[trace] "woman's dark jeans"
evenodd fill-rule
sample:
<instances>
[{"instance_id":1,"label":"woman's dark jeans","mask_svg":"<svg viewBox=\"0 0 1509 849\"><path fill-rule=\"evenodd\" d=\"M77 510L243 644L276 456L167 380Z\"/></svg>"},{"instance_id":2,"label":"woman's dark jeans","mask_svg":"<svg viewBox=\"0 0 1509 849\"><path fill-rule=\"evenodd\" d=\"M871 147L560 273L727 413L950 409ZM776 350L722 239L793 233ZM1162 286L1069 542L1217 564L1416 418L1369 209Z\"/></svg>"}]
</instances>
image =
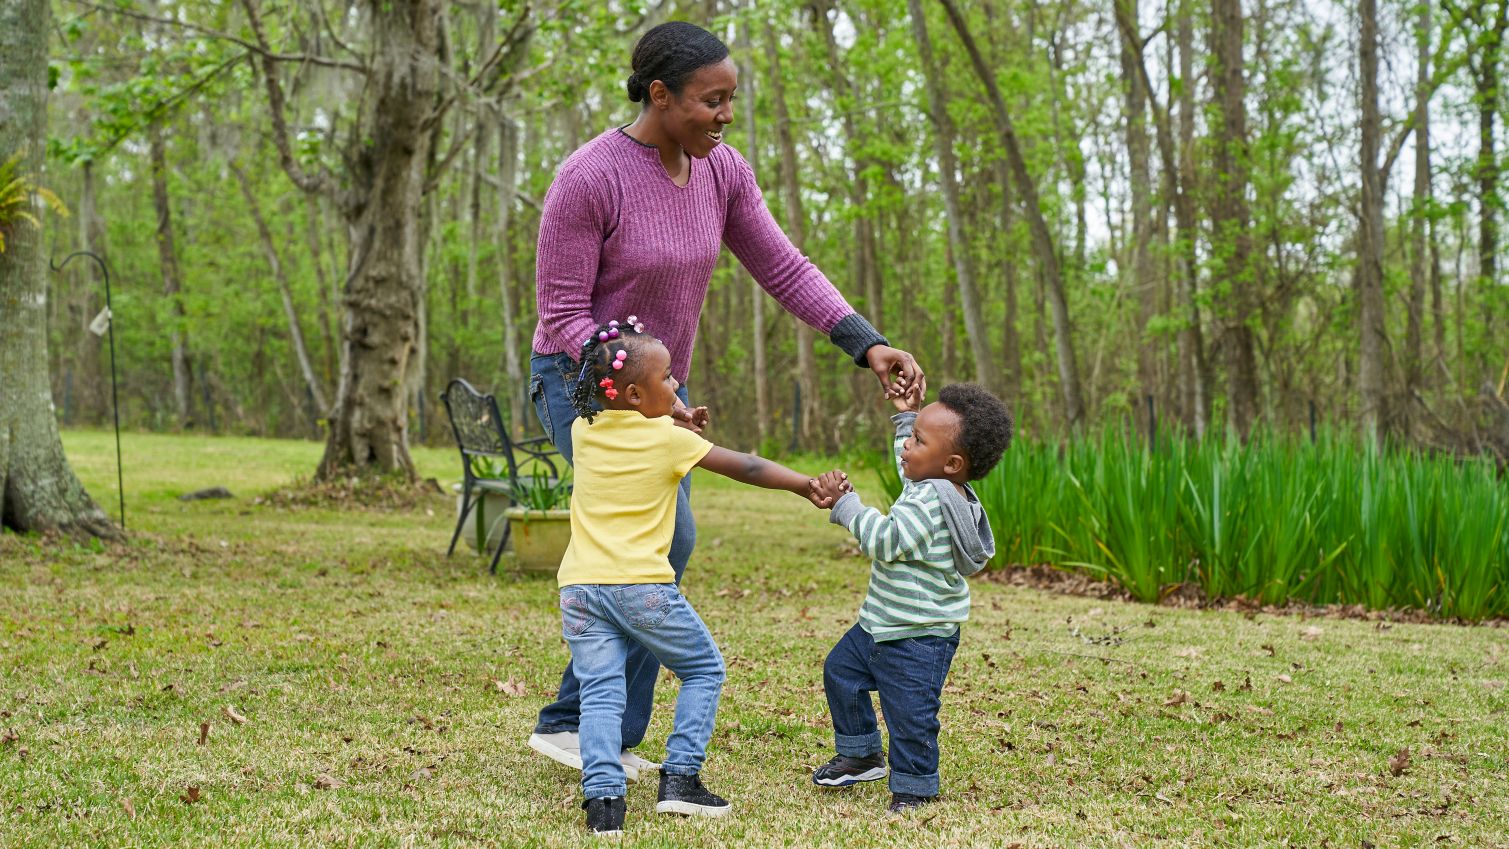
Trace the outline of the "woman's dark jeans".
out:
<instances>
[{"instance_id":1,"label":"woman's dark jeans","mask_svg":"<svg viewBox=\"0 0 1509 849\"><path fill-rule=\"evenodd\" d=\"M545 433L569 464L573 459L571 427L577 416L569 397L580 365L565 353L547 355L534 355L531 360L530 396ZM653 693L660 665L650 652L634 643L629 649L626 662L626 698L622 724L622 746L630 749L643 741L653 705ZM563 673L557 700L540 711L535 732L543 734L580 730L580 687L569 661ZM690 503L691 477L689 473L681 482L677 500L675 525L669 558L678 586L695 544L696 530ZM686 386L681 386L676 393L689 406Z\"/></svg>"}]
</instances>

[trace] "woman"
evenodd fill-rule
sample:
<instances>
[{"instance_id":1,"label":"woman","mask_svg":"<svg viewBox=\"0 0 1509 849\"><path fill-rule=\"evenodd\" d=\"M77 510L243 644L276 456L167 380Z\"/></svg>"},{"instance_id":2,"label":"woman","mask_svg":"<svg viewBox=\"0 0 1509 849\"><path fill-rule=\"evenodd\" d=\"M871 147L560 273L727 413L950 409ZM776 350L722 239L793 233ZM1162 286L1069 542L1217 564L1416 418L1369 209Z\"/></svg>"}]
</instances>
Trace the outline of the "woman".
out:
<instances>
[{"instance_id":1,"label":"woman","mask_svg":"<svg viewBox=\"0 0 1509 849\"><path fill-rule=\"evenodd\" d=\"M634 315L669 347L673 374L681 384L677 417L692 427L686 385L699 317L722 245L726 244L762 287L790 313L825 334L857 363L873 370L889 396L915 384L925 391L924 373L910 354L892 347L785 236L765 206L751 168L738 152L723 143L723 129L732 122L737 73L726 46L710 32L683 21L652 27L636 45L626 86L630 101L644 104L634 123L605 132L566 158L546 196L540 224L537 260L538 325L533 340L530 393L544 430L569 463L572 459L571 424L576 415L569 400L583 342L601 323ZM580 719L579 686L568 663L557 701L545 708L529 741L532 748L567 765L581 768L577 731ZM658 664L646 651L635 651L626 666L627 695L622 734L626 772L633 781L638 770L657 768L628 750L642 741L649 719ZM696 540L688 477L682 479L669 558L679 582Z\"/></svg>"}]
</instances>

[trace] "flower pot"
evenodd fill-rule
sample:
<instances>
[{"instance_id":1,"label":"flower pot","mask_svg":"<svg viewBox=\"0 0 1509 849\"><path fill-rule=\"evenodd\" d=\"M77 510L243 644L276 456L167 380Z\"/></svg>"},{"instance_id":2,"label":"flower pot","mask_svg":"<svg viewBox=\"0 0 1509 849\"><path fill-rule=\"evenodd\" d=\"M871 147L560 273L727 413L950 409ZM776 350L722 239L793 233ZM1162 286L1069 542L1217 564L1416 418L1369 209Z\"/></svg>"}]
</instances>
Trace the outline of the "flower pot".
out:
<instances>
[{"instance_id":1,"label":"flower pot","mask_svg":"<svg viewBox=\"0 0 1509 849\"><path fill-rule=\"evenodd\" d=\"M570 511L564 509L540 510L512 507L505 511L511 529L511 541L518 567L523 572L541 574L556 574L570 540Z\"/></svg>"},{"instance_id":2,"label":"flower pot","mask_svg":"<svg viewBox=\"0 0 1509 849\"><path fill-rule=\"evenodd\" d=\"M472 550L493 553L504 536L507 526L505 512L510 506L510 499L505 494L474 489L472 495L473 502L477 502L462 524L461 537ZM461 484L454 484L458 515L463 508ZM485 540L478 534L479 520L482 527L486 529Z\"/></svg>"}]
</instances>

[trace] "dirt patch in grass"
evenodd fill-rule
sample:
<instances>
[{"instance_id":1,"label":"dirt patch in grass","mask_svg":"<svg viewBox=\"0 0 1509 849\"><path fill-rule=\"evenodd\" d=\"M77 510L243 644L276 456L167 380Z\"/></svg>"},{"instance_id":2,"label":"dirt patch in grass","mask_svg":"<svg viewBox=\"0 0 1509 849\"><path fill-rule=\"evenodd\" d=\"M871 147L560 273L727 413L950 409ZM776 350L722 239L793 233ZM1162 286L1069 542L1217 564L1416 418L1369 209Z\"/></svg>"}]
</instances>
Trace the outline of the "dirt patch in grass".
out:
<instances>
[{"instance_id":1,"label":"dirt patch in grass","mask_svg":"<svg viewBox=\"0 0 1509 849\"><path fill-rule=\"evenodd\" d=\"M1211 598L1198 584L1182 583L1164 587L1157 606L1185 609L1209 609L1311 618L1346 619L1392 623L1478 625L1495 628L1509 627L1509 620L1498 618L1474 623L1465 620L1438 618L1426 609L1371 610L1361 605L1316 605L1292 600L1282 605L1265 604L1245 596ZM1127 590L1111 581L1098 580L1088 575L1044 565L992 569L983 576L987 580L1012 586L1027 587L1081 597L1131 602L1138 601Z\"/></svg>"},{"instance_id":2,"label":"dirt patch in grass","mask_svg":"<svg viewBox=\"0 0 1509 849\"><path fill-rule=\"evenodd\" d=\"M285 509L357 509L377 511L415 511L445 505L447 498L438 481L432 478L411 482L395 476L348 476L328 481L300 480L289 486L268 492L255 498L255 504Z\"/></svg>"}]
</instances>

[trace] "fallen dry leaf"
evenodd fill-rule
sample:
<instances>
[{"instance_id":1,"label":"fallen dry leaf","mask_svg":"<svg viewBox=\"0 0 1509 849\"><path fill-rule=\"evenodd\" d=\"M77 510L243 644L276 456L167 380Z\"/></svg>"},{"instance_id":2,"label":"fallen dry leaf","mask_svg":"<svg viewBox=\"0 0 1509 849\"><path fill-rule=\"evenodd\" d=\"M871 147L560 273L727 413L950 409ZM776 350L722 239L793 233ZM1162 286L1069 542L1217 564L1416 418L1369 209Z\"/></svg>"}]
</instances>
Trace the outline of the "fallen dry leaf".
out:
<instances>
[{"instance_id":1,"label":"fallen dry leaf","mask_svg":"<svg viewBox=\"0 0 1509 849\"><path fill-rule=\"evenodd\" d=\"M20 739L18 734L13 730L8 729L0 733L0 745L9 745Z\"/></svg>"},{"instance_id":2,"label":"fallen dry leaf","mask_svg":"<svg viewBox=\"0 0 1509 849\"><path fill-rule=\"evenodd\" d=\"M1411 765L1410 751L1408 747L1404 747L1388 760L1388 766L1391 774L1396 777L1401 775L1409 769Z\"/></svg>"},{"instance_id":3,"label":"fallen dry leaf","mask_svg":"<svg viewBox=\"0 0 1509 849\"><path fill-rule=\"evenodd\" d=\"M133 821L136 819L136 811L133 803L130 798L122 798L121 803L123 808L126 812L129 819Z\"/></svg>"},{"instance_id":4,"label":"fallen dry leaf","mask_svg":"<svg viewBox=\"0 0 1509 849\"><path fill-rule=\"evenodd\" d=\"M1171 695L1163 704L1165 706L1177 706L1185 703L1189 701L1189 694L1185 691L1176 689Z\"/></svg>"},{"instance_id":5,"label":"fallen dry leaf","mask_svg":"<svg viewBox=\"0 0 1509 849\"><path fill-rule=\"evenodd\" d=\"M200 723L200 732L198 740L198 745L202 746L206 744L207 739L209 735L210 724L207 720Z\"/></svg>"},{"instance_id":6,"label":"fallen dry leaf","mask_svg":"<svg viewBox=\"0 0 1509 849\"><path fill-rule=\"evenodd\" d=\"M329 774L322 773L314 780L314 785L317 789L326 790L337 789L345 785L342 781Z\"/></svg>"},{"instance_id":7,"label":"fallen dry leaf","mask_svg":"<svg viewBox=\"0 0 1509 849\"><path fill-rule=\"evenodd\" d=\"M1280 674L1277 676L1277 680L1285 684L1290 684L1293 680L1291 676L1287 674Z\"/></svg>"},{"instance_id":8,"label":"fallen dry leaf","mask_svg":"<svg viewBox=\"0 0 1509 849\"><path fill-rule=\"evenodd\" d=\"M1225 685L1223 681L1218 680L1212 683L1211 688L1213 692L1220 692L1225 690Z\"/></svg>"},{"instance_id":9,"label":"fallen dry leaf","mask_svg":"<svg viewBox=\"0 0 1509 849\"><path fill-rule=\"evenodd\" d=\"M519 697L525 696L527 692L525 684L521 681L510 678L506 681L494 681L494 686L497 692L512 696Z\"/></svg>"},{"instance_id":10,"label":"fallen dry leaf","mask_svg":"<svg viewBox=\"0 0 1509 849\"><path fill-rule=\"evenodd\" d=\"M201 792L199 786L189 786L186 793L181 795L180 798L185 804L194 804L201 801Z\"/></svg>"},{"instance_id":11,"label":"fallen dry leaf","mask_svg":"<svg viewBox=\"0 0 1509 849\"><path fill-rule=\"evenodd\" d=\"M248 721L247 717L237 712L233 705L228 704L223 706L223 714L234 723L238 725L244 724Z\"/></svg>"},{"instance_id":12,"label":"fallen dry leaf","mask_svg":"<svg viewBox=\"0 0 1509 849\"><path fill-rule=\"evenodd\" d=\"M1301 630L1300 636L1304 641L1315 641L1324 633L1322 628L1315 626L1309 626Z\"/></svg>"},{"instance_id":13,"label":"fallen dry leaf","mask_svg":"<svg viewBox=\"0 0 1509 849\"><path fill-rule=\"evenodd\" d=\"M1201 653L1201 649L1197 647L1185 647L1173 651L1174 656L1183 658L1194 659L1199 657Z\"/></svg>"}]
</instances>

